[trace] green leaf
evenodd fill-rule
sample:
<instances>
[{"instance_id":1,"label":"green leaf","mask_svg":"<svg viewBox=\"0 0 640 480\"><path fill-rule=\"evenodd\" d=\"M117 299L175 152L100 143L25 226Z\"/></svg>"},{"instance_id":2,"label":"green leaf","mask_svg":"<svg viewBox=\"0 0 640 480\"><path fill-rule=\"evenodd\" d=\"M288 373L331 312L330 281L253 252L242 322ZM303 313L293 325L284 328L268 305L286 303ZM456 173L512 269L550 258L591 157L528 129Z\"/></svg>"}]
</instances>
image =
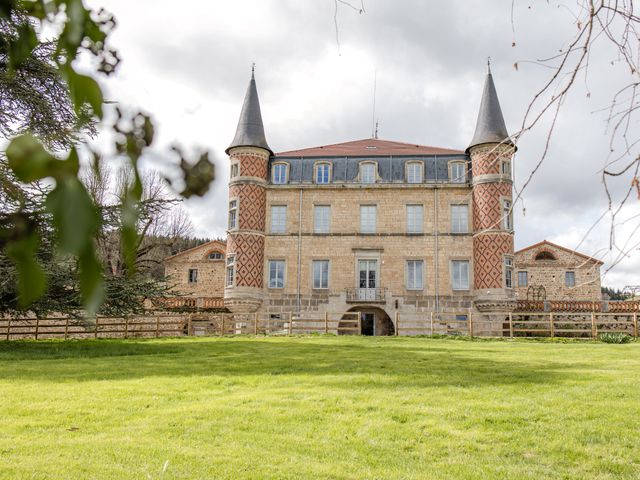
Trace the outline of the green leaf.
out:
<instances>
[{"instance_id":1,"label":"green leaf","mask_svg":"<svg viewBox=\"0 0 640 480\"><path fill-rule=\"evenodd\" d=\"M102 273L102 265L95 255L93 248L86 248L78 257L80 284L80 288L83 300L83 304L89 316L95 314L103 301L105 292L104 287L104 283Z\"/></svg>"},{"instance_id":2,"label":"green leaf","mask_svg":"<svg viewBox=\"0 0 640 480\"><path fill-rule=\"evenodd\" d=\"M102 105L103 103L103 96L102 91L98 83L91 77L77 73L70 67L65 69L67 83L69 87L70 95L77 113L81 112L83 106L88 103L92 108L97 117L102 119L103 115Z\"/></svg>"},{"instance_id":3,"label":"green leaf","mask_svg":"<svg viewBox=\"0 0 640 480\"><path fill-rule=\"evenodd\" d=\"M21 307L26 307L42 296L46 289L47 284L45 274L36 259L36 254L40 243L40 239L37 232L31 232L30 234L17 240L11 242L7 245L6 252L9 257L15 262L18 274L18 287L19 303Z\"/></svg>"},{"instance_id":4,"label":"green leaf","mask_svg":"<svg viewBox=\"0 0 640 480\"><path fill-rule=\"evenodd\" d=\"M88 246L92 248L93 238L100 224L99 214L84 186L76 177L66 177L57 181L56 187L47 195L46 206L53 216L55 226L57 231L58 245L63 252L76 255L80 255Z\"/></svg>"},{"instance_id":5,"label":"green leaf","mask_svg":"<svg viewBox=\"0 0 640 480\"><path fill-rule=\"evenodd\" d=\"M58 178L63 175L67 174L76 175L78 170L77 154L75 154L75 150L71 151L76 155L76 161L63 161L59 160L49 153L36 138L28 134L24 134L13 139L7 148L6 153L8 160L8 164L20 181L27 183L50 177Z\"/></svg>"}]
</instances>

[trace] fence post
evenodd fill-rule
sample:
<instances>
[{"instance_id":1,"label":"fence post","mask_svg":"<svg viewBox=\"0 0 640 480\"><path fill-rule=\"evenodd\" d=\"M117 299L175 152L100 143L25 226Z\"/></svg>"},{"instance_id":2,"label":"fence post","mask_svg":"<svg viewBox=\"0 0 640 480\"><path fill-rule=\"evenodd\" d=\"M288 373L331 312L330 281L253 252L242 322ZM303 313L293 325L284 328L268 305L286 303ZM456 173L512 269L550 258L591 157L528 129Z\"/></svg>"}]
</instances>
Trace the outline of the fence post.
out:
<instances>
[{"instance_id":1,"label":"fence post","mask_svg":"<svg viewBox=\"0 0 640 480\"><path fill-rule=\"evenodd\" d=\"M67 340L68 338L68 332L69 322L69 318L67 315L65 324L64 339Z\"/></svg>"},{"instance_id":2,"label":"fence post","mask_svg":"<svg viewBox=\"0 0 640 480\"><path fill-rule=\"evenodd\" d=\"M512 340L514 335L513 328L513 323L512 312L509 312L509 329L510 337Z\"/></svg>"},{"instance_id":3,"label":"fence post","mask_svg":"<svg viewBox=\"0 0 640 480\"><path fill-rule=\"evenodd\" d=\"M472 312L473 311L469 310L468 321L468 328L469 336L472 338L474 336L473 327L473 319Z\"/></svg>"},{"instance_id":4,"label":"fence post","mask_svg":"<svg viewBox=\"0 0 640 480\"><path fill-rule=\"evenodd\" d=\"M187 335L190 336L192 335L192 326L193 328L192 322L192 318L193 314L190 313L188 316L188 328Z\"/></svg>"},{"instance_id":5,"label":"fence post","mask_svg":"<svg viewBox=\"0 0 640 480\"><path fill-rule=\"evenodd\" d=\"M256 311L254 314L254 335L257 335L258 333L258 314Z\"/></svg>"},{"instance_id":6,"label":"fence post","mask_svg":"<svg viewBox=\"0 0 640 480\"><path fill-rule=\"evenodd\" d=\"M98 328L99 318L97 315L95 318L94 339L97 339L98 337Z\"/></svg>"},{"instance_id":7,"label":"fence post","mask_svg":"<svg viewBox=\"0 0 640 480\"><path fill-rule=\"evenodd\" d=\"M128 327L128 315L125 315L124 317L125 323L125 327L124 338L127 339L128 337L128 332L129 334Z\"/></svg>"},{"instance_id":8,"label":"fence post","mask_svg":"<svg viewBox=\"0 0 640 480\"><path fill-rule=\"evenodd\" d=\"M38 339L39 325L39 317L36 317L35 335L35 339L37 340Z\"/></svg>"},{"instance_id":9,"label":"fence post","mask_svg":"<svg viewBox=\"0 0 640 480\"><path fill-rule=\"evenodd\" d=\"M6 340L8 341L10 339L11 323L11 318L9 318L8 321L7 325Z\"/></svg>"},{"instance_id":10,"label":"fence post","mask_svg":"<svg viewBox=\"0 0 640 480\"><path fill-rule=\"evenodd\" d=\"M158 314L156 317L156 326L155 335L157 339L159 337L159 333L160 317Z\"/></svg>"},{"instance_id":11,"label":"fence post","mask_svg":"<svg viewBox=\"0 0 640 480\"><path fill-rule=\"evenodd\" d=\"M329 330L328 323L329 323L328 321L329 313L325 311L324 317L325 325L325 334L328 334Z\"/></svg>"},{"instance_id":12,"label":"fence post","mask_svg":"<svg viewBox=\"0 0 640 480\"><path fill-rule=\"evenodd\" d=\"M553 312L550 312L549 315L549 321L550 337L553 338L554 338L554 325Z\"/></svg>"},{"instance_id":13,"label":"fence post","mask_svg":"<svg viewBox=\"0 0 640 480\"><path fill-rule=\"evenodd\" d=\"M591 312L591 322L592 338L595 339L596 339L597 335L597 328L595 320L595 312Z\"/></svg>"},{"instance_id":14,"label":"fence post","mask_svg":"<svg viewBox=\"0 0 640 480\"><path fill-rule=\"evenodd\" d=\"M398 333L399 327L399 313L397 310L395 313L395 336L397 336L400 334Z\"/></svg>"},{"instance_id":15,"label":"fence post","mask_svg":"<svg viewBox=\"0 0 640 480\"><path fill-rule=\"evenodd\" d=\"M637 314L637 312L634 312L633 315L633 327L634 337L637 338L638 336Z\"/></svg>"},{"instance_id":16,"label":"fence post","mask_svg":"<svg viewBox=\"0 0 640 480\"><path fill-rule=\"evenodd\" d=\"M357 321L358 335L362 335L361 328L361 317L362 313L361 312L357 312Z\"/></svg>"},{"instance_id":17,"label":"fence post","mask_svg":"<svg viewBox=\"0 0 640 480\"><path fill-rule=\"evenodd\" d=\"M224 336L225 328L225 315L223 312L221 315L221 325L220 336Z\"/></svg>"},{"instance_id":18,"label":"fence post","mask_svg":"<svg viewBox=\"0 0 640 480\"><path fill-rule=\"evenodd\" d=\"M434 322L434 314L432 310L430 313L430 335L433 336Z\"/></svg>"},{"instance_id":19,"label":"fence post","mask_svg":"<svg viewBox=\"0 0 640 480\"><path fill-rule=\"evenodd\" d=\"M292 335L292 312L289 312L289 321L288 326L289 324L288 330L288 334L291 335Z\"/></svg>"}]
</instances>

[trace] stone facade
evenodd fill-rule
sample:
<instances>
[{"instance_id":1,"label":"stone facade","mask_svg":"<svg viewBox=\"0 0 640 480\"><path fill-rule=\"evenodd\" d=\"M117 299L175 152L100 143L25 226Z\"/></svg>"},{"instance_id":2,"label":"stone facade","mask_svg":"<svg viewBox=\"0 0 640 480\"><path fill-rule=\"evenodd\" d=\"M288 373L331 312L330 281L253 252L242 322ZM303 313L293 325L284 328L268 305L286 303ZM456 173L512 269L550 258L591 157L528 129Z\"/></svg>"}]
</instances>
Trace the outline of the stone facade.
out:
<instances>
[{"instance_id":1,"label":"stone facade","mask_svg":"<svg viewBox=\"0 0 640 480\"><path fill-rule=\"evenodd\" d=\"M214 297L221 298L224 292L225 255L226 243L219 241L211 241L164 259L165 269L165 275L179 293L193 297Z\"/></svg>"},{"instance_id":2,"label":"stone facade","mask_svg":"<svg viewBox=\"0 0 640 480\"><path fill-rule=\"evenodd\" d=\"M536 287L544 287L543 293L547 300L584 300L597 301L601 299L601 285L600 268L603 262L585 255L552 243L545 240L515 253L515 264L516 292L518 300L538 300L534 298Z\"/></svg>"}]
</instances>

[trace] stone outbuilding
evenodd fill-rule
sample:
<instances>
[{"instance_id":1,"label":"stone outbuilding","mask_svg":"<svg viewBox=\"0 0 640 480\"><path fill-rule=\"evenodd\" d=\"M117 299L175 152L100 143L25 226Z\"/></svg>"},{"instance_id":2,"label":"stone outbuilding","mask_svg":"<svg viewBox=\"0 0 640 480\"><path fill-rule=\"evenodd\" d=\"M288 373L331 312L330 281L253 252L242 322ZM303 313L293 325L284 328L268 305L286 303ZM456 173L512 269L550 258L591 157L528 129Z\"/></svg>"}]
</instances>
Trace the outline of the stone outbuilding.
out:
<instances>
[{"instance_id":1,"label":"stone outbuilding","mask_svg":"<svg viewBox=\"0 0 640 480\"><path fill-rule=\"evenodd\" d=\"M601 299L601 285L600 268L603 262L584 254L545 240L515 252L516 288L516 295L518 300L582 300L597 301Z\"/></svg>"},{"instance_id":2,"label":"stone outbuilding","mask_svg":"<svg viewBox=\"0 0 640 480\"><path fill-rule=\"evenodd\" d=\"M165 259L165 275L179 293L194 297L222 298L224 293L225 255L226 243L214 240L176 254Z\"/></svg>"}]
</instances>

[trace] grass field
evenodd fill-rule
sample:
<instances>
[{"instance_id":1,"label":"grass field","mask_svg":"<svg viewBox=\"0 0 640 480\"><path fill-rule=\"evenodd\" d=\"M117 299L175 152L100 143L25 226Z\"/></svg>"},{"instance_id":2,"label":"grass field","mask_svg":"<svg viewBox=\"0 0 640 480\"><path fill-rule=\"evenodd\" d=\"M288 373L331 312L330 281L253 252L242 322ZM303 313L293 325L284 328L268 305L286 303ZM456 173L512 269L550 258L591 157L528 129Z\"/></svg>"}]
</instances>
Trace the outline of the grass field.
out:
<instances>
[{"instance_id":1,"label":"grass field","mask_svg":"<svg viewBox=\"0 0 640 480\"><path fill-rule=\"evenodd\" d=\"M577 343L470 341L417 338L378 338L315 336L287 338L194 338L130 341L108 340L64 342L0 342L0 479L177 479L302 478L371 479L478 478L593 479L640 478L640 343L621 345Z\"/></svg>"}]
</instances>

